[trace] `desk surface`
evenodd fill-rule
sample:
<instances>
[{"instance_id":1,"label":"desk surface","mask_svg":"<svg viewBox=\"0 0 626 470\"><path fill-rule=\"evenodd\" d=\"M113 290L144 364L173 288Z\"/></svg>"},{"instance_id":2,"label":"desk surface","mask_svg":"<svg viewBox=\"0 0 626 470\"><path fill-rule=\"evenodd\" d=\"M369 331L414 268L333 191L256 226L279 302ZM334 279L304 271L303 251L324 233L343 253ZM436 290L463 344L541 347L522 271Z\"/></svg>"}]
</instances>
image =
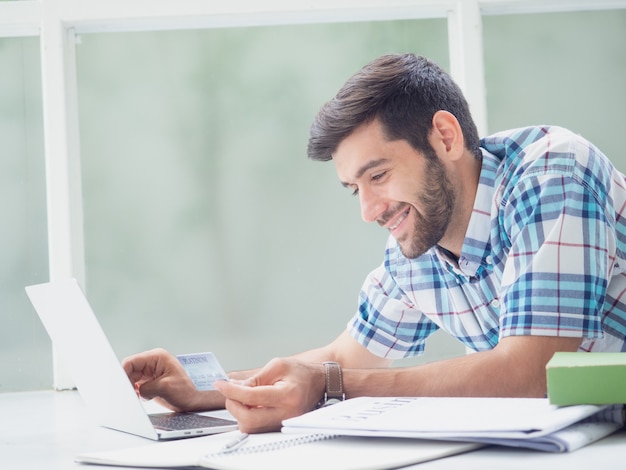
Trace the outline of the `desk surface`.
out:
<instances>
[{"instance_id":1,"label":"desk surface","mask_svg":"<svg viewBox=\"0 0 626 470\"><path fill-rule=\"evenodd\" d=\"M53 469L63 470L72 469L106 468L77 465L72 458L79 453L132 447L152 442L145 439L96 426L87 414L78 392L61 392L46 391L42 392L8 393L0 394L0 414L2 425L0 432L0 469L30 470ZM607 470L624 468L626 460L626 432L619 432L591 445L572 453L564 454L552 454L529 450L495 447L484 448L473 452L408 467L423 470L485 470L489 469L552 470L559 468L570 470L600 468Z\"/></svg>"}]
</instances>

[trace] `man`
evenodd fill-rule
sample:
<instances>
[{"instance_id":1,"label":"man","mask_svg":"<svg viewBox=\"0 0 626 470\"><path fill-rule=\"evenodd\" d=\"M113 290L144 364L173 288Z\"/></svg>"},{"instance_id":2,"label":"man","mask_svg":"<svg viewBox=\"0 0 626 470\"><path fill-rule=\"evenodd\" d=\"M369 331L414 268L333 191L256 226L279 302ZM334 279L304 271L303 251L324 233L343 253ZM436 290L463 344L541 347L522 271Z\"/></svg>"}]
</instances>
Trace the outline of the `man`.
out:
<instances>
[{"instance_id":1,"label":"man","mask_svg":"<svg viewBox=\"0 0 626 470\"><path fill-rule=\"evenodd\" d=\"M622 297L625 291L626 193L624 178L598 149L580 137L557 127L535 127L499 133L480 142L466 100L448 75L427 59L408 54L383 56L364 67L321 109L312 127L308 153L313 160L333 160L340 182L359 198L363 220L377 223L390 232L383 264L368 276L361 291L359 309L346 330L329 345L284 359L274 359L260 370L232 373L230 381L217 382L218 392L198 392L174 357L159 349L127 358L123 366L144 397L157 399L176 410L199 410L225 406L237 418L243 431L256 432L279 428L281 420L313 409L328 392L345 392L345 396L496 396L543 397L546 392L545 365L556 351L625 351L626 309ZM393 360L422 352L426 338L440 327L477 352L451 360L405 368L389 368ZM323 365L328 360L339 365Z\"/></svg>"}]
</instances>

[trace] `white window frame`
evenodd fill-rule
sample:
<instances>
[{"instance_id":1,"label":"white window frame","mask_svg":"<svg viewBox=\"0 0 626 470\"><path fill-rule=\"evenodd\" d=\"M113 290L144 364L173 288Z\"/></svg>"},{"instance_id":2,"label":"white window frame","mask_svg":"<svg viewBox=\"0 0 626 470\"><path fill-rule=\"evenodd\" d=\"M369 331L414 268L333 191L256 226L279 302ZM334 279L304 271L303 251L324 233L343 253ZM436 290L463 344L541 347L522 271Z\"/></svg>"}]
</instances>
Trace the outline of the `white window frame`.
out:
<instances>
[{"instance_id":1,"label":"white window frame","mask_svg":"<svg viewBox=\"0 0 626 470\"><path fill-rule=\"evenodd\" d=\"M487 134L487 121L482 33L482 16L487 15L596 10L626 9L626 0L312 0L305 2L294 0L231 0L227 2L200 0L15 0L0 2L0 37L40 37L45 163L46 171L49 262L49 275L51 280L73 277L85 285L85 266L75 50L77 35L100 32L143 31L342 22L437 18L447 19L451 73L466 95L481 134ZM74 385L54 355L54 386L58 389L70 388Z\"/></svg>"}]
</instances>

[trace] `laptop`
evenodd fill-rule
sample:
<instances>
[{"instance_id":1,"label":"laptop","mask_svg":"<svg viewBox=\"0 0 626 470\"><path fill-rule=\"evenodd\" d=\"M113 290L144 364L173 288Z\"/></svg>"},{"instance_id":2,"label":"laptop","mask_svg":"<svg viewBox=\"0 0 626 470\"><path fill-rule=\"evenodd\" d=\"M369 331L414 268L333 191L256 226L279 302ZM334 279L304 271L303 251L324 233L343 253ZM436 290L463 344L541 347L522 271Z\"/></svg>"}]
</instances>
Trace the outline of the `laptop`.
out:
<instances>
[{"instance_id":1,"label":"laptop","mask_svg":"<svg viewBox=\"0 0 626 470\"><path fill-rule=\"evenodd\" d=\"M236 421L202 414L173 412L152 414L147 413L114 352L81 288L75 278L26 287L26 292L38 315L73 379L87 407L101 426L155 440L163 440L185 438L230 431L237 429Z\"/></svg>"}]
</instances>

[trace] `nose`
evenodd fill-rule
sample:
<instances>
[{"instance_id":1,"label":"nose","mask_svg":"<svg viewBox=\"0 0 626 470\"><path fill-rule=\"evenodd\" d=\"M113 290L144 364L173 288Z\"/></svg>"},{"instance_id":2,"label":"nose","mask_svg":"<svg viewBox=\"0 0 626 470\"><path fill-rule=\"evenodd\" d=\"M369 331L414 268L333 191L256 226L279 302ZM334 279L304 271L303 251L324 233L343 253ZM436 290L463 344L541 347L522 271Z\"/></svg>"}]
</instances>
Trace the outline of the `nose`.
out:
<instances>
[{"instance_id":1,"label":"nose","mask_svg":"<svg viewBox=\"0 0 626 470\"><path fill-rule=\"evenodd\" d=\"M366 188L359 188L359 199L362 219L366 222L375 222L380 215L384 212L385 208L384 201L373 192Z\"/></svg>"}]
</instances>

